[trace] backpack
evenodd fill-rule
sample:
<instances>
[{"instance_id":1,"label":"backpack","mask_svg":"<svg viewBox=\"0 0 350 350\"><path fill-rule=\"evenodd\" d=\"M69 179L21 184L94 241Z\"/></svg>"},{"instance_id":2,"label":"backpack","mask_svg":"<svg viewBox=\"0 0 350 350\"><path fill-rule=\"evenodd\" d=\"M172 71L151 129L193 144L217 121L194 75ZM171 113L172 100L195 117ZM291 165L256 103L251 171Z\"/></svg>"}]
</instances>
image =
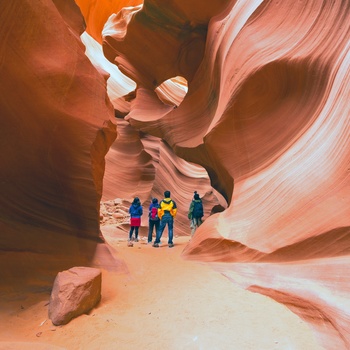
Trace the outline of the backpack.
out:
<instances>
[{"instance_id":1,"label":"backpack","mask_svg":"<svg viewBox=\"0 0 350 350\"><path fill-rule=\"evenodd\" d=\"M193 202L193 210L192 214L194 216L192 217L199 218L203 217L203 208L202 201L198 200L199 201L195 200Z\"/></svg>"},{"instance_id":2,"label":"backpack","mask_svg":"<svg viewBox=\"0 0 350 350\"><path fill-rule=\"evenodd\" d=\"M158 208L154 206L152 206L150 213L150 219L153 220L159 220L158 213Z\"/></svg>"}]
</instances>

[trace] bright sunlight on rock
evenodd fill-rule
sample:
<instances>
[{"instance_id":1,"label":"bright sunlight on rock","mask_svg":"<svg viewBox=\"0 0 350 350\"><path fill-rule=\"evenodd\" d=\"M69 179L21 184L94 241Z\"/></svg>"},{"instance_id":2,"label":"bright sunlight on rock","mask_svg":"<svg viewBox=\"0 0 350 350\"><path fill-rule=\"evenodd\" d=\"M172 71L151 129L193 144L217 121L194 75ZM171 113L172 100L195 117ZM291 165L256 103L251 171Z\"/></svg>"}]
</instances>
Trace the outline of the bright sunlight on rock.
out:
<instances>
[{"instance_id":1,"label":"bright sunlight on rock","mask_svg":"<svg viewBox=\"0 0 350 350\"><path fill-rule=\"evenodd\" d=\"M0 2L0 167L0 283L0 349L50 348L79 349L233 349L242 350L327 349L346 350L350 348L350 279L348 266L350 262L350 0L317 1L237 0L188 1L130 0L13 0ZM98 271L102 289L94 297L88 308L68 319L49 322L48 313L55 303L49 302L57 274L81 267ZM149 209L157 202L160 222L150 222ZM142 210L135 216L131 205L137 196ZM199 200L203 206L203 216L197 217L193 208ZM73 301L64 293L61 306ZM76 284L78 276L73 274L70 281Z\"/></svg>"}]
</instances>

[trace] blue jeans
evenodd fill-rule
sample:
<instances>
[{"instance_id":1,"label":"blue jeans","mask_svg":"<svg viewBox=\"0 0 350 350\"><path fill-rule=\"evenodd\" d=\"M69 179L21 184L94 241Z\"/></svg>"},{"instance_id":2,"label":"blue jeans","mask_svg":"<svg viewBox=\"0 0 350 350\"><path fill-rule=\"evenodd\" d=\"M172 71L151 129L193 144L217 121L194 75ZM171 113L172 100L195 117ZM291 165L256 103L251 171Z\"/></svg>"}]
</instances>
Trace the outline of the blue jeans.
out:
<instances>
[{"instance_id":1,"label":"blue jeans","mask_svg":"<svg viewBox=\"0 0 350 350\"><path fill-rule=\"evenodd\" d=\"M173 223L174 221L172 216L170 215L172 214L164 214L164 215L161 220L159 228L157 232L156 239L154 243L159 243L166 225L168 225L168 244L173 244Z\"/></svg>"},{"instance_id":2,"label":"blue jeans","mask_svg":"<svg viewBox=\"0 0 350 350\"><path fill-rule=\"evenodd\" d=\"M149 220L149 227L148 238L148 242L152 242L152 236L154 228L155 228L155 230L156 236L159 229L160 224L160 220Z\"/></svg>"}]
</instances>

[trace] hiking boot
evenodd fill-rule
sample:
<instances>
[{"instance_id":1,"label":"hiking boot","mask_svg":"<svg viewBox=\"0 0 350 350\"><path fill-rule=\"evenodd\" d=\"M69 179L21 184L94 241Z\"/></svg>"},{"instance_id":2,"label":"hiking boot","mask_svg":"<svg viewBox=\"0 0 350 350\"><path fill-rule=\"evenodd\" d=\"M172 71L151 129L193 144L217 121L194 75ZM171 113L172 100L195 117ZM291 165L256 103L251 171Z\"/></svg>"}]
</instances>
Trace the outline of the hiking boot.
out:
<instances>
[{"instance_id":1,"label":"hiking boot","mask_svg":"<svg viewBox=\"0 0 350 350\"><path fill-rule=\"evenodd\" d=\"M171 243L168 245L170 249L171 248L175 246L173 245L175 244Z\"/></svg>"},{"instance_id":2,"label":"hiking boot","mask_svg":"<svg viewBox=\"0 0 350 350\"><path fill-rule=\"evenodd\" d=\"M159 244L157 243L155 243L151 246L155 247L159 247Z\"/></svg>"},{"instance_id":3,"label":"hiking boot","mask_svg":"<svg viewBox=\"0 0 350 350\"><path fill-rule=\"evenodd\" d=\"M139 239L137 238L133 241L138 242L139 242Z\"/></svg>"}]
</instances>

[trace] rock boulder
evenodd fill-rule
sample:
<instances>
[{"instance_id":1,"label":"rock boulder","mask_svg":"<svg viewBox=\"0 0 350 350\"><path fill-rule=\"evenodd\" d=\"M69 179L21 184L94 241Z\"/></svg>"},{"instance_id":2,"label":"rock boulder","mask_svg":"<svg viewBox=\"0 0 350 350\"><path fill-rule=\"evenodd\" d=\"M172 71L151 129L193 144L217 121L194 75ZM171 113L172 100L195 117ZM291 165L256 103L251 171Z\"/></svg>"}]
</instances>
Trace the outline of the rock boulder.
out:
<instances>
[{"instance_id":1,"label":"rock boulder","mask_svg":"<svg viewBox=\"0 0 350 350\"><path fill-rule=\"evenodd\" d=\"M50 299L49 310L49 317L55 326L66 324L76 317L82 314L87 313L101 300L101 285L102 279L100 270L95 268L81 267L74 267L70 269L62 272L59 272L55 280Z\"/></svg>"}]
</instances>

